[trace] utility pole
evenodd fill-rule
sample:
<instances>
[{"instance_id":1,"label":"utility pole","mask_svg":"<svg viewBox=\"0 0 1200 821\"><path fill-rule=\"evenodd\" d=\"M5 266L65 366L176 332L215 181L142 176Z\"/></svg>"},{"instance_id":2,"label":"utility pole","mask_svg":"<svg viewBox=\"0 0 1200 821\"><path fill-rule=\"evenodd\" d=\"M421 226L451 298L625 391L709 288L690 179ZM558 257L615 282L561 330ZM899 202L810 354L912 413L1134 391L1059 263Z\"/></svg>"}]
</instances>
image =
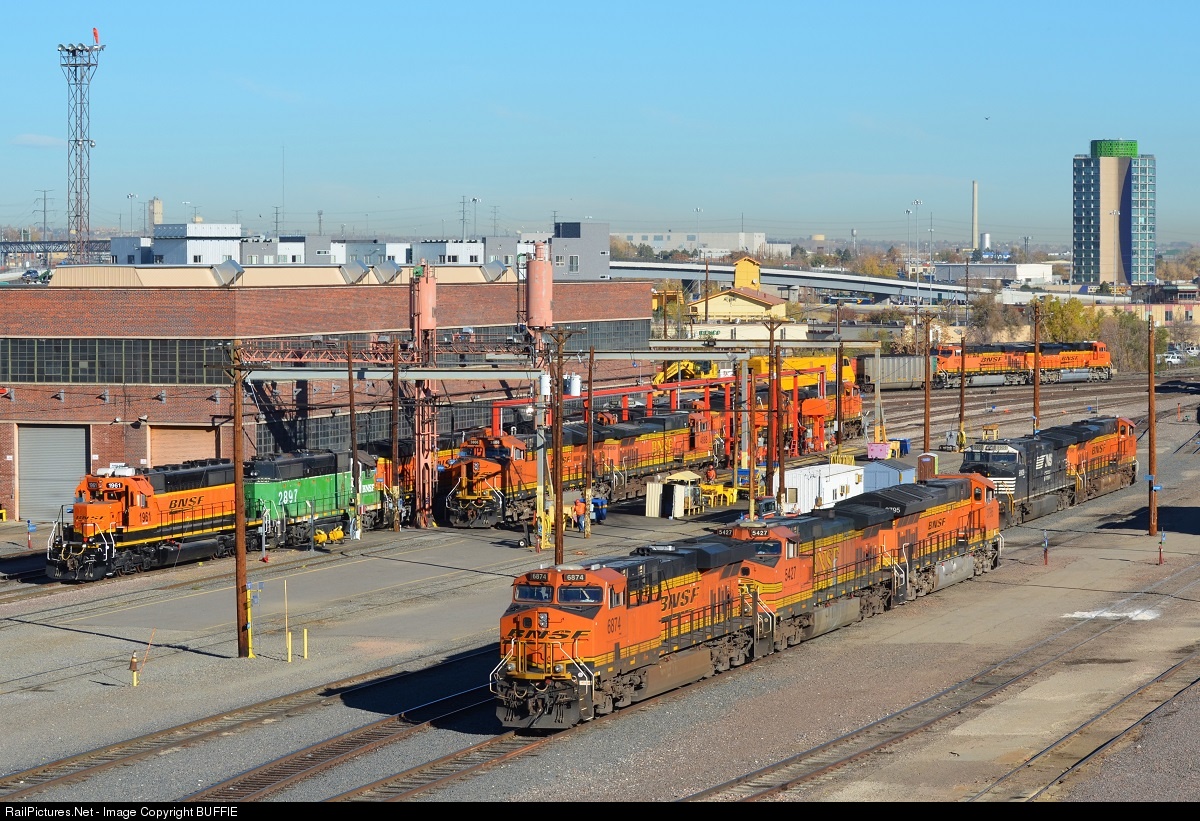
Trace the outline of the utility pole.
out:
<instances>
[{"instance_id":1,"label":"utility pole","mask_svg":"<svg viewBox=\"0 0 1200 821\"><path fill-rule=\"evenodd\" d=\"M46 205L47 201L46 195L53 189L41 189L37 190L42 194L42 201L43 221L41 241L45 242L47 238L47 209ZM50 256L47 253L47 262Z\"/></svg>"},{"instance_id":2,"label":"utility pole","mask_svg":"<svg viewBox=\"0 0 1200 821\"><path fill-rule=\"evenodd\" d=\"M965 361L967 350L967 333L968 323L965 319L962 330L960 365L959 425L957 444L959 452L965 450L966 441L965 418L965 392L966 382ZM968 308L969 317L969 259L965 268L965 301Z\"/></svg>"},{"instance_id":3,"label":"utility pole","mask_svg":"<svg viewBox=\"0 0 1200 821\"><path fill-rule=\"evenodd\" d=\"M591 538L591 523L593 507L594 463L593 449L594 445L594 373L595 349L593 345L589 350L588 381L585 422L587 427L587 437L585 495L586 508L585 527L585 538Z\"/></svg>"},{"instance_id":4,"label":"utility pole","mask_svg":"<svg viewBox=\"0 0 1200 821\"><path fill-rule=\"evenodd\" d=\"M841 315L841 300L839 299L836 306L836 325L835 336L837 340L837 353L835 366L836 370L835 384L836 388L835 405L835 443L837 448L836 453L840 456L843 437L842 430L842 403L843 381L843 364L844 350L840 331Z\"/></svg>"},{"instance_id":5,"label":"utility pole","mask_svg":"<svg viewBox=\"0 0 1200 821\"><path fill-rule=\"evenodd\" d=\"M1040 388L1041 378L1040 355L1040 300L1034 300L1032 304L1033 310L1033 341L1034 357L1033 386L1033 432L1036 436L1040 428L1039 422L1040 414Z\"/></svg>"},{"instance_id":6,"label":"utility pole","mask_svg":"<svg viewBox=\"0 0 1200 821\"><path fill-rule=\"evenodd\" d=\"M1158 534L1156 483L1157 479L1156 460L1156 431L1155 372L1154 319L1147 319L1148 335L1148 374L1149 378L1148 403L1148 457L1149 493L1148 497L1149 535L1153 536Z\"/></svg>"},{"instance_id":7,"label":"utility pole","mask_svg":"<svg viewBox=\"0 0 1200 821\"><path fill-rule=\"evenodd\" d=\"M555 363L552 388L553 406L553 473L554 499L552 512L555 541L555 565L564 563L563 488L563 422L562 418L563 404L563 367L564 350L567 340L578 332L568 329L551 329L544 332L555 344Z\"/></svg>"},{"instance_id":8,"label":"utility pole","mask_svg":"<svg viewBox=\"0 0 1200 821\"><path fill-rule=\"evenodd\" d=\"M931 443L930 433L931 429L931 370L930 361L931 339L931 325L933 317L927 313L921 318L924 325L924 356L925 368L924 391L924 418L923 422L924 452L929 452Z\"/></svg>"},{"instance_id":9,"label":"utility pole","mask_svg":"<svg viewBox=\"0 0 1200 821\"><path fill-rule=\"evenodd\" d=\"M709 261L707 257L705 259L705 290L704 294L705 300L705 323L707 327L709 320L709 303L710 299L709 282Z\"/></svg>"},{"instance_id":10,"label":"utility pole","mask_svg":"<svg viewBox=\"0 0 1200 821\"><path fill-rule=\"evenodd\" d=\"M399 532L402 526L401 517L401 512L404 506L401 497L399 454L399 338L394 330L392 336L392 352L393 366L392 389L392 423L391 427L392 449L391 489L395 507L393 515L393 532Z\"/></svg>"},{"instance_id":11,"label":"utility pole","mask_svg":"<svg viewBox=\"0 0 1200 821\"><path fill-rule=\"evenodd\" d=\"M353 534L348 534L352 539L362 527L359 520L359 503L361 496L361 476L359 468L356 435L355 383L353 354L351 341L347 338L345 345L348 379L347 387L349 396L349 436L350 462L352 473L352 528Z\"/></svg>"},{"instance_id":12,"label":"utility pole","mask_svg":"<svg viewBox=\"0 0 1200 821\"><path fill-rule=\"evenodd\" d=\"M776 483L774 479L773 463L778 455L780 433L778 429L778 388L779 378L776 353L775 331L786 323L773 316L764 323L769 333L768 356L768 378L767 383L768 391L767 414L767 444L765 464L766 476L766 496L775 496ZM779 467L782 477L782 463Z\"/></svg>"},{"instance_id":13,"label":"utility pole","mask_svg":"<svg viewBox=\"0 0 1200 821\"><path fill-rule=\"evenodd\" d=\"M785 434L788 427L784 407L782 391L780 391L780 395L777 401L779 408L779 416L776 426L779 451L777 463L779 468L779 480L776 490L777 505L782 506L786 493L786 449ZM775 351L775 372L778 380L782 372L782 345L777 345ZM793 376L793 387L794 389L797 377Z\"/></svg>"},{"instance_id":14,"label":"utility pole","mask_svg":"<svg viewBox=\"0 0 1200 821\"><path fill-rule=\"evenodd\" d=\"M243 424L243 370L240 340L234 339L229 348L230 368L228 372L232 386L232 454L234 481L235 534L235 584L237 644L239 658L253 658L250 640L250 612L251 592L248 588L248 576L246 546L246 511L245 506Z\"/></svg>"}]
</instances>

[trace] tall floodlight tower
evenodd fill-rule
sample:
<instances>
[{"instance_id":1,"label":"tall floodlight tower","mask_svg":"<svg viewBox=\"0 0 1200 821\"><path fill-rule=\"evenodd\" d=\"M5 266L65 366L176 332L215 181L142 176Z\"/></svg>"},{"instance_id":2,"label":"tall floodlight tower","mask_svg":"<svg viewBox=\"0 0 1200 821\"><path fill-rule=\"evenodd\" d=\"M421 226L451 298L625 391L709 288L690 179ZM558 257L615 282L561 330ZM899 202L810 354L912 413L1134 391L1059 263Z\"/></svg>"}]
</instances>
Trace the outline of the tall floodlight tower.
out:
<instances>
[{"instance_id":1,"label":"tall floodlight tower","mask_svg":"<svg viewBox=\"0 0 1200 821\"><path fill-rule=\"evenodd\" d=\"M59 44L60 64L67 79L69 92L68 131L68 256L76 262L90 262L90 151L94 144L90 137L89 89L91 80L98 65L99 54L105 47L99 44L98 31L93 29L94 44L90 46L83 44Z\"/></svg>"}]
</instances>

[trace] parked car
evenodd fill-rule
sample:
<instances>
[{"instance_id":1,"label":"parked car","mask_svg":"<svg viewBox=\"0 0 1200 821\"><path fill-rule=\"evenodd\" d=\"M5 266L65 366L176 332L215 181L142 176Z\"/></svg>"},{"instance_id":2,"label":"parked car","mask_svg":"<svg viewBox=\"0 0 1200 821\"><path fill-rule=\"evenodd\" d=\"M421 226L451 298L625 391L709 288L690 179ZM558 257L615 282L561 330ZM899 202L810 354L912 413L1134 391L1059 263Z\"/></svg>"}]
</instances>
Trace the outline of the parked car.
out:
<instances>
[{"instance_id":1,"label":"parked car","mask_svg":"<svg viewBox=\"0 0 1200 821\"><path fill-rule=\"evenodd\" d=\"M1200 346L1192 345L1186 348L1185 352L1188 357L1193 358L1200 356Z\"/></svg>"},{"instance_id":2,"label":"parked car","mask_svg":"<svg viewBox=\"0 0 1200 821\"><path fill-rule=\"evenodd\" d=\"M1169 366L1175 366L1182 365L1185 361L1183 356L1180 353L1172 351L1162 355L1162 362Z\"/></svg>"}]
</instances>

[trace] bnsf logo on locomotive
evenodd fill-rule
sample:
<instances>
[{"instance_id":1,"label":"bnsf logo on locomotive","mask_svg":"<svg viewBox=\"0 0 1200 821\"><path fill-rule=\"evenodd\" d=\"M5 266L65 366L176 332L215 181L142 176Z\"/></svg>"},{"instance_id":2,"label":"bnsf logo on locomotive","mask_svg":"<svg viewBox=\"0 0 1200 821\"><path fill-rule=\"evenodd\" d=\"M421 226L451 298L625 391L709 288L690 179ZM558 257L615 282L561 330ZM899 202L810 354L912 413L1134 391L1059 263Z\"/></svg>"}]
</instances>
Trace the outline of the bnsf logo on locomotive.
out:
<instances>
[{"instance_id":1,"label":"bnsf logo on locomotive","mask_svg":"<svg viewBox=\"0 0 1200 821\"><path fill-rule=\"evenodd\" d=\"M932 531L940 530L945 523L946 519L945 517L934 519L929 520L929 530Z\"/></svg>"},{"instance_id":2,"label":"bnsf logo on locomotive","mask_svg":"<svg viewBox=\"0 0 1200 821\"><path fill-rule=\"evenodd\" d=\"M170 500L169 510L187 509L198 506L202 500L202 496L193 496Z\"/></svg>"},{"instance_id":3,"label":"bnsf logo on locomotive","mask_svg":"<svg viewBox=\"0 0 1200 821\"><path fill-rule=\"evenodd\" d=\"M532 639L557 641L579 639L590 635L591 630L579 630L575 631L567 630L538 630L532 629L526 630L515 627L507 634L506 638L528 640Z\"/></svg>"},{"instance_id":4,"label":"bnsf logo on locomotive","mask_svg":"<svg viewBox=\"0 0 1200 821\"><path fill-rule=\"evenodd\" d=\"M693 588L686 589L668 593L662 596L661 601L661 610L666 611L689 605L694 599L697 591Z\"/></svg>"}]
</instances>

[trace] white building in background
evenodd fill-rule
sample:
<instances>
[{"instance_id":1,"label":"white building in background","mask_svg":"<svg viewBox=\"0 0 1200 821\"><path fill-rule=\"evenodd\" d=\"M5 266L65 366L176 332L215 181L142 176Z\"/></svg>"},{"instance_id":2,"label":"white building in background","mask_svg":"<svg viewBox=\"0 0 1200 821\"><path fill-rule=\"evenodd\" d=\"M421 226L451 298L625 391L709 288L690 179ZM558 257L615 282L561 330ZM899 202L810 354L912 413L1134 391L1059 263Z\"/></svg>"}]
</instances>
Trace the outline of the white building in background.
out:
<instances>
[{"instance_id":1,"label":"white building in background","mask_svg":"<svg viewBox=\"0 0 1200 821\"><path fill-rule=\"evenodd\" d=\"M634 245L648 245L657 253L680 251L689 254L699 254L702 258L717 256L716 251L721 251L721 257L734 252L745 252L757 258L769 256L766 234L759 232L702 232L666 229L659 230L614 231L611 236ZM790 256L790 244L787 252Z\"/></svg>"},{"instance_id":2,"label":"white building in background","mask_svg":"<svg viewBox=\"0 0 1200 821\"><path fill-rule=\"evenodd\" d=\"M215 265L228 260L238 260L241 252L241 224L235 224L194 222L179 224L153 225L153 263L168 265Z\"/></svg>"},{"instance_id":3,"label":"white building in background","mask_svg":"<svg viewBox=\"0 0 1200 821\"><path fill-rule=\"evenodd\" d=\"M998 281L1015 283L1018 287L1023 284L1034 285L1043 285L1058 281L1051 263L991 264L985 263L969 264L969 275L972 281L982 282L989 281ZM968 266L961 263L935 263L930 281L951 284L964 284L968 271Z\"/></svg>"}]
</instances>

